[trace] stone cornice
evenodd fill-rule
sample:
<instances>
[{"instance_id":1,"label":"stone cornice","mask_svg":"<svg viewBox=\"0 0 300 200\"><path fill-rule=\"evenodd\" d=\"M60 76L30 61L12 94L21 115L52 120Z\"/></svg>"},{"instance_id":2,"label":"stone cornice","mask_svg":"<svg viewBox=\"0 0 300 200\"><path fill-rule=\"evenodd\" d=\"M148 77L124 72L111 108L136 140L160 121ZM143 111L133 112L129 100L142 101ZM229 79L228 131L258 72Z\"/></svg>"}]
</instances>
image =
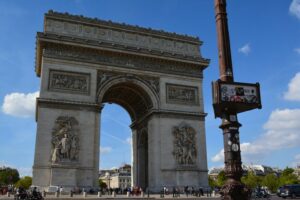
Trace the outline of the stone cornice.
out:
<instances>
[{"instance_id":1,"label":"stone cornice","mask_svg":"<svg viewBox=\"0 0 300 200\"><path fill-rule=\"evenodd\" d=\"M38 108L41 107L54 108L63 109L80 110L84 109L97 112L101 112L103 105L101 105L89 102L72 101L66 100L53 99L45 98L37 98L36 102L36 121L38 118Z\"/></svg>"},{"instance_id":2,"label":"stone cornice","mask_svg":"<svg viewBox=\"0 0 300 200\"><path fill-rule=\"evenodd\" d=\"M126 49L122 52L116 52L108 51L105 49L98 48L91 46L87 47L65 42L61 40L48 39L44 37L40 37L42 38L38 38L36 65L36 72L39 77L41 69L41 64L42 56L52 58L83 62L99 64L129 68L134 68L134 69L159 72L171 74L182 75L192 77L202 78L203 74L202 71L208 66L209 62L208 60L204 60L192 61L181 59L176 59L172 58L168 59L159 57L154 57L144 56L140 54L134 53L130 54L126 53Z\"/></svg>"},{"instance_id":3,"label":"stone cornice","mask_svg":"<svg viewBox=\"0 0 300 200\"><path fill-rule=\"evenodd\" d=\"M137 121L135 121L129 126L132 128L136 127L137 126L142 123L150 117L154 115L158 115L160 117L164 117L182 119L194 119L202 121L205 121L205 117L207 116L207 113L201 112L191 112L174 110L158 109L160 110L153 109L148 112L142 117Z\"/></svg>"},{"instance_id":4,"label":"stone cornice","mask_svg":"<svg viewBox=\"0 0 300 200\"><path fill-rule=\"evenodd\" d=\"M107 21L96 18L93 18L85 17L81 15L73 15L66 12L67 13L62 13L51 10L49 10L45 15L45 20L50 19L57 19L65 21L73 21L77 23L90 24L88 25L107 27L114 29L128 31L136 33L141 33L158 37L166 37L174 40L174 39L196 44L197 45L201 45L202 43L198 37L196 37L185 35L169 32L162 30L157 30L150 28L148 28L121 23L113 22L109 20Z\"/></svg>"}]
</instances>

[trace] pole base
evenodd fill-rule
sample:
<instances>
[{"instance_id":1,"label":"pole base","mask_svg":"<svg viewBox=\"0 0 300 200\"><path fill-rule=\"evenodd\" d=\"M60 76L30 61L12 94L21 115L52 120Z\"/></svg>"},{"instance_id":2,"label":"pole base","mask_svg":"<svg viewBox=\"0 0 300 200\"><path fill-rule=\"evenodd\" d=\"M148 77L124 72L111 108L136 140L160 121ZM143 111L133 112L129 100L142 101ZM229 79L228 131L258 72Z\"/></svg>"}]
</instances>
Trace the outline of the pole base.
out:
<instances>
[{"instance_id":1,"label":"pole base","mask_svg":"<svg viewBox=\"0 0 300 200\"><path fill-rule=\"evenodd\" d=\"M251 198L251 189L250 189L242 183L238 181L233 179L230 179L226 181L225 185L221 188L222 200L250 200Z\"/></svg>"}]
</instances>

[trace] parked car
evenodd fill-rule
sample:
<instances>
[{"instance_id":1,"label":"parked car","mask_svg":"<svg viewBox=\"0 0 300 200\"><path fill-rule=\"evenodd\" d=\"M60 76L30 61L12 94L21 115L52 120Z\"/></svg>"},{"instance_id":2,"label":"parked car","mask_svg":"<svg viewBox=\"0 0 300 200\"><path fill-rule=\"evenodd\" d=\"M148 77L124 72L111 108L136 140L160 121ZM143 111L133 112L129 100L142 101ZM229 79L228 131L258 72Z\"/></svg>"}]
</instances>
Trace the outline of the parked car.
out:
<instances>
[{"instance_id":1,"label":"parked car","mask_svg":"<svg viewBox=\"0 0 300 200\"><path fill-rule=\"evenodd\" d=\"M283 186L282 186L278 188L277 191L277 196L280 197L281 197L281 193L283 193Z\"/></svg>"},{"instance_id":2,"label":"parked car","mask_svg":"<svg viewBox=\"0 0 300 200\"><path fill-rule=\"evenodd\" d=\"M280 195L283 198L289 197L293 198L300 197L300 184L295 184L291 185L286 185L281 188L283 188Z\"/></svg>"}]
</instances>

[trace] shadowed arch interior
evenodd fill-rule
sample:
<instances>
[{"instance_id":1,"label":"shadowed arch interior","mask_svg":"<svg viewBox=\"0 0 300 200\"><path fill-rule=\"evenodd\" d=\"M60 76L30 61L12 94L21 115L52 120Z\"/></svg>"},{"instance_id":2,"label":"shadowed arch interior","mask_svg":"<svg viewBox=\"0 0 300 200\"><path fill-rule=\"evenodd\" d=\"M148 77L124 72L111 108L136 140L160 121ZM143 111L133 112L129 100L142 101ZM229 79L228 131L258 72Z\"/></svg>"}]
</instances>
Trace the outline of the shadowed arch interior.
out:
<instances>
[{"instance_id":1,"label":"shadowed arch interior","mask_svg":"<svg viewBox=\"0 0 300 200\"><path fill-rule=\"evenodd\" d=\"M102 103L115 103L120 105L126 109L131 117L132 121L134 121L138 119L148 112L147 111L153 107L153 104L148 94L139 86L133 83L127 82L122 82L124 83L119 83L112 86L106 91L103 97Z\"/></svg>"}]
</instances>

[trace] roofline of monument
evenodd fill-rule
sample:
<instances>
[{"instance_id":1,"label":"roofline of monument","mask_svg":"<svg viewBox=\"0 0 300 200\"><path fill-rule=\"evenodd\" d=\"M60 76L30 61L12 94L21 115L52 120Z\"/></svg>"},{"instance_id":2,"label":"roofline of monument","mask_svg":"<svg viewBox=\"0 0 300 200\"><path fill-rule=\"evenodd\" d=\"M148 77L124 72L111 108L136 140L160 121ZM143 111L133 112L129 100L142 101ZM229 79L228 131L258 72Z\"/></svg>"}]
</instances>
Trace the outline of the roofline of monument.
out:
<instances>
[{"instance_id":1,"label":"roofline of monument","mask_svg":"<svg viewBox=\"0 0 300 200\"><path fill-rule=\"evenodd\" d=\"M181 41L198 45L202 46L203 42L197 36L193 36L180 34L173 32L168 32L163 30L159 30L150 28L141 27L136 25L136 26L123 23L111 22L113 21L109 20L108 21L96 18L85 17L81 15L73 15L66 12L66 13L57 12L52 10L49 10L45 15L44 22L47 18L51 18L60 19L66 21L74 21L95 26L100 26L112 29L116 29L128 32L132 32L150 35L157 37L164 38Z\"/></svg>"}]
</instances>

